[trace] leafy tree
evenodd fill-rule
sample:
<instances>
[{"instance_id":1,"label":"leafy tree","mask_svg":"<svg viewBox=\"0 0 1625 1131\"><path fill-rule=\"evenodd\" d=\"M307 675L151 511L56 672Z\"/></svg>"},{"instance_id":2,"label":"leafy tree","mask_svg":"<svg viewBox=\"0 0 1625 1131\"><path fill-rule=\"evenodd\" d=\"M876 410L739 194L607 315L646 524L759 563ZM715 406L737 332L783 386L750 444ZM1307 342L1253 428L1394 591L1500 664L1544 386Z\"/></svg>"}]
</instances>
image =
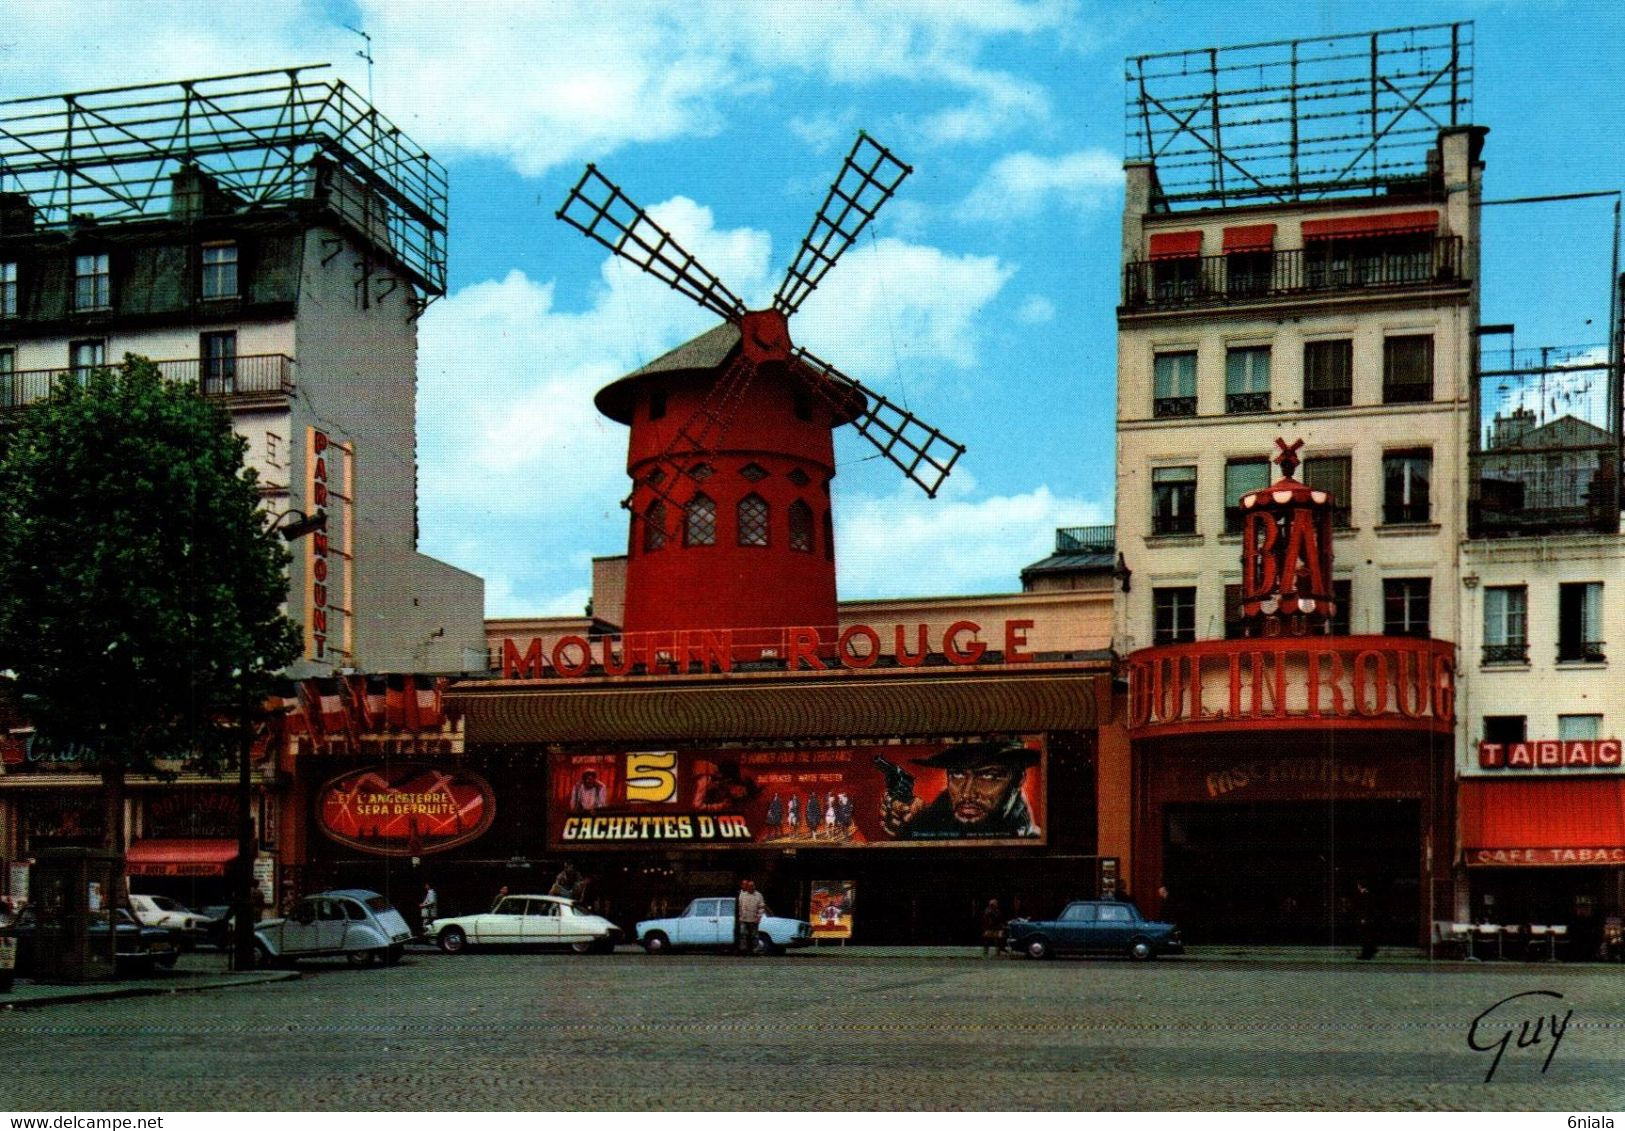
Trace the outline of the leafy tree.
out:
<instances>
[{"instance_id":1,"label":"leafy tree","mask_svg":"<svg viewBox=\"0 0 1625 1131\"><path fill-rule=\"evenodd\" d=\"M236 757L244 723L272 688L273 675L300 652L298 627L283 614L288 556L263 510L254 470L244 464L245 441L233 433L226 411L189 385L166 382L152 362L127 354L122 365L61 382L49 399L20 414L0 453L0 670L10 671L22 708L41 736L58 745L73 744L94 760L104 784L106 847L122 852L125 776L136 771L168 776L177 758L214 773Z\"/></svg>"}]
</instances>

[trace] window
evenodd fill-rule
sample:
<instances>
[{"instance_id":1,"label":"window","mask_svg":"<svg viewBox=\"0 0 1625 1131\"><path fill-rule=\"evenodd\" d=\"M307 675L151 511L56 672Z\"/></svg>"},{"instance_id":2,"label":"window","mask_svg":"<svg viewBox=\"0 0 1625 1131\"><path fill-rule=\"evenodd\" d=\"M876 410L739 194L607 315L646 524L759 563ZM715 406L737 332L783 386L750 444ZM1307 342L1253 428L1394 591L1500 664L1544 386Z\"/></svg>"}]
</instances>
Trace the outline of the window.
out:
<instances>
[{"instance_id":1,"label":"window","mask_svg":"<svg viewBox=\"0 0 1625 1131\"><path fill-rule=\"evenodd\" d=\"M1263 295L1270 290L1274 258L1271 250L1233 252L1226 256L1228 294L1232 296Z\"/></svg>"},{"instance_id":2,"label":"window","mask_svg":"<svg viewBox=\"0 0 1625 1131\"><path fill-rule=\"evenodd\" d=\"M1384 635L1424 637L1429 636L1430 597L1431 581L1427 578L1400 578L1383 580L1384 608Z\"/></svg>"},{"instance_id":3,"label":"window","mask_svg":"<svg viewBox=\"0 0 1625 1131\"><path fill-rule=\"evenodd\" d=\"M1152 534L1157 535L1188 534L1196 532L1196 500L1197 468L1192 466L1153 468L1153 511Z\"/></svg>"},{"instance_id":4,"label":"window","mask_svg":"<svg viewBox=\"0 0 1625 1131\"><path fill-rule=\"evenodd\" d=\"M788 511L789 527L789 548L795 551L809 553L813 552L813 513L811 507L803 501L798 499L791 504Z\"/></svg>"},{"instance_id":5,"label":"window","mask_svg":"<svg viewBox=\"0 0 1625 1131\"><path fill-rule=\"evenodd\" d=\"M1390 452L1384 454L1384 502L1383 521L1387 524L1411 524L1428 522L1430 517L1431 452L1426 450L1405 452Z\"/></svg>"},{"instance_id":6,"label":"window","mask_svg":"<svg viewBox=\"0 0 1625 1131\"><path fill-rule=\"evenodd\" d=\"M87 380L92 370L105 365L106 339L85 339L71 342L69 352L70 366L74 379L82 383Z\"/></svg>"},{"instance_id":7,"label":"window","mask_svg":"<svg viewBox=\"0 0 1625 1131\"><path fill-rule=\"evenodd\" d=\"M1563 740L1594 740L1602 737L1602 714L1559 714L1558 719L1558 739Z\"/></svg>"},{"instance_id":8,"label":"window","mask_svg":"<svg viewBox=\"0 0 1625 1131\"><path fill-rule=\"evenodd\" d=\"M0 348L0 408L14 407L16 403L15 372L15 350L11 348Z\"/></svg>"},{"instance_id":9,"label":"window","mask_svg":"<svg viewBox=\"0 0 1625 1131\"><path fill-rule=\"evenodd\" d=\"M1195 641L1195 587L1166 587L1153 589L1154 634L1153 643L1159 645Z\"/></svg>"},{"instance_id":10,"label":"window","mask_svg":"<svg viewBox=\"0 0 1625 1131\"><path fill-rule=\"evenodd\" d=\"M716 504L711 498L702 493L695 495L685 507L684 546L703 546L714 545L716 540Z\"/></svg>"},{"instance_id":11,"label":"window","mask_svg":"<svg viewBox=\"0 0 1625 1131\"><path fill-rule=\"evenodd\" d=\"M1156 354L1154 360L1154 396L1153 415L1157 418L1195 416L1197 412L1196 381L1196 352L1185 352Z\"/></svg>"},{"instance_id":12,"label":"window","mask_svg":"<svg viewBox=\"0 0 1625 1131\"><path fill-rule=\"evenodd\" d=\"M769 545L769 506L765 499L753 493L743 498L736 507L737 530L737 541L739 546L758 546L765 547Z\"/></svg>"},{"instance_id":13,"label":"window","mask_svg":"<svg viewBox=\"0 0 1625 1131\"><path fill-rule=\"evenodd\" d=\"M75 256L75 276L74 307L75 311L101 310L110 307L110 276L109 255L105 253L95 253Z\"/></svg>"},{"instance_id":14,"label":"window","mask_svg":"<svg viewBox=\"0 0 1625 1131\"><path fill-rule=\"evenodd\" d=\"M1351 339L1308 342L1304 348L1304 408L1323 408L1349 406L1352 402L1353 343Z\"/></svg>"},{"instance_id":15,"label":"window","mask_svg":"<svg viewBox=\"0 0 1625 1131\"><path fill-rule=\"evenodd\" d=\"M202 391L207 394L222 394L236 392L237 334L233 331L204 333L200 335L200 344Z\"/></svg>"},{"instance_id":16,"label":"window","mask_svg":"<svg viewBox=\"0 0 1625 1131\"><path fill-rule=\"evenodd\" d=\"M206 243L201 250L201 297L205 299L235 298L239 292L238 268L239 256L237 243Z\"/></svg>"},{"instance_id":17,"label":"window","mask_svg":"<svg viewBox=\"0 0 1625 1131\"><path fill-rule=\"evenodd\" d=\"M662 389L655 389L650 391L649 400L649 420L655 420L662 419L667 413L667 392Z\"/></svg>"},{"instance_id":18,"label":"window","mask_svg":"<svg viewBox=\"0 0 1625 1131\"><path fill-rule=\"evenodd\" d=\"M1493 743L1506 744L1526 741L1526 717L1521 715L1509 716L1484 716L1483 721L1483 741Z\"/></svg>"},{"instance_id":19,"label":"window","mask_svg":"<svg viewBox=\"0 0 1625 1131\"><path fill-rule=\"evenodd\" d=\"M755 462L751 462L740 470L739 474L748 481L754 483L768 477L770 473Z\"/></svg>"},{"instance_id":20,"label":"window","mask_svg":"<svg viewBox=\"0 0 1625 1131\"><path fill-rule=\"evenodd\" d=\"M644 516L642 548L645 553L657 551L663 548L667 539L666 522L666 507L663 501L656 499L647 507Z\"/></svg>"},{"instance_id":21,"label":"window","mask_svg":"<svg viewBox=\"0 0 1625 1131\"><path fill-rule=\"evenodd\" d=\"M1265 412L1271 409L1270 384L1270 350L1267 346L1229 349L1226 358L1226 414Z\"/></svg>"},{"instance_id":22,"label":"window","mask_svg":"<svg viewBox=\"0 0 1625 1131\"><path fill-rule=\"evenodd\" d=\"M1425 402L1433 400L1434 366L1434 341L1431 335L1388 337L1384 343L1383 401L1387 404Z\"/></svg>"},{"instance_id":23,"label":"window","mask_svg":"<svg viewBox=\"0 0 1625 1131\"><path fill-rule=\"evenodd\" d=\"M1238 501L1243 494L1269 486L1269 460L1262 458L1228 460L1225 468L1224 497L1225 532L1229 534L1237 534L1242 531L1244 515Z\"/></svg>"},{"instance_id":24,"label":"window","mask_svg":"<svg viewBox=\"0 0 1625 1131\"><path fill-rule=\"evenodd\" d=\"M19 312L18 264L14 261L0 262L0 318L16 318Z\"/></svg>"},{"instance_id":25,"label":"window","mask_svg":"<svg viewBox=\"0 0 1625 1131\"><path fill-rule=\"evenodd\" d=\"M1351 459L1347 456L1319 456L1305 458L1301 468L1301 481L1311 488L1326 491L1331 499L1333 527L1347 530L1351 525Z\"/></svg>"},{"instance_id":26,"label":"window","mask_svg":"<svg viewBox=\"0 0 1625 1131\"><path fill-rule=\"evenodd\" d=\"M1305 237L1304 257L1306 285L1312 289L1392 285L1430 281L1434 233L1418 232L1323 239Z\"/></svg>"},{"instance_id":27,"label":"window","mask_svg":"<svg viewBox=\"0 0 1625 1131\"><path fill-rule=\"evenodd\" d=\"M1527 620L1527 589L1523 586L1487 587L1484 591L1484 627L1483 664L1527 663L1528 659Z\"/></svg>"},{"instance_id":28,"label":"window","mask_svg":"<svg viewBox=\"0 0 1625 1131\"><path fill-rule=\"evenodd\" d=\"M1602 637L1602 605L1603 587L1601 583L1563 583L1559 588L1559 662L1601 663L1605 661L1604 644Z\"/></svg>"}]
</instances>

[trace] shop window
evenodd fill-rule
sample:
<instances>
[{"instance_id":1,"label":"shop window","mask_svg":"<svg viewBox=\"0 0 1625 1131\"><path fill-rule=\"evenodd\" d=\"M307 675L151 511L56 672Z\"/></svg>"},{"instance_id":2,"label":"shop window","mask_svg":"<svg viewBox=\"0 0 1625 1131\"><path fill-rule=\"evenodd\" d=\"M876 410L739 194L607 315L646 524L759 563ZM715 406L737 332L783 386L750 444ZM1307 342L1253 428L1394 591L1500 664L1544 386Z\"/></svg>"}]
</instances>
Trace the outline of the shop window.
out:
<instances>
[{"instance_id":1,"label":"shop window","mask_svg":"<svg viewBox=\"0 0 1625 1131\"><path fill-rule=\"evenodd\" d=\"M753 493L743 498L736 507L737 530L737 543L741 546L754 546L765 547L769 545L769 506L765 499Z\"/></svg>"},{"instance_id":2,"label":"shop window","mask_svg":"<svg viewBox=\"0 0 1625 1131\"><path fill-rule=\"evenodd\" d=\"M1484 591L1484 628L1483 661L1484 665L1501 664L1522 664L1528 662L1527 613L1527 589L1523 586L1487 587Z\"/></svg>"},{"instance_id":3,"label":"shop window","mask_svg":"<svg viewBox=\"0 0 1625 1131\"><path fill-rule=\"evenodd\" d=\"M1196 532L1196 500L1197 470L1195 466L1154 468L1152 473L1153 497L1152 534L1157 535L1189 534Z\"/></svg>"},{"instance_id":4,"label":"shop window","mask_svg":"<svg viewBox=\"0 0 1625 1131\"><path fill-rule=\"evenodd\" d=\"M1305 458L1301 468L1301 481L1309 487L1327 492L1331 500L1332 527L1339 529L1351 528L1351 497L1352 462L1349 456L1317 456Z\"/></svg>"},{"instance_id":5,"label":"shop window","mask_svg":"<svg viewBox=\"0 0 1625 1131\"><path fill-rule=\"evenodd\" d=\"M1606 660L1602 630L1602 611L1603 583L1563 583L1559 588L1559 662L1602 663Z\"/></svg>"},{"instance_id":6,"label":"shop window","mask_svg":"<svg viewBox=\"0 0 1625 1131\"><path fill-rule=\"evenodd\" d=\"M221 242L202 245L200 257L200 292L203 299L215 299L236 298L239 293L239 246L233 242Z\"/></svg>"},{"instance_id":7,"label":"shop window","mask_svg":"<svg viewBox=\"0 0 1625 1131\"><path fill-rule=\"evenodd\" d=\"M1383 401L1388 404L1428 402L1433 399L1434 375L1434 338L1430 335L1388 337L1384 343Z\"/></svg>"},{"instance_id":8,"label":"shop window","mask_svg":"<svg viewBox=\"0 0 1625 1131\"><path fill-rule=\"evenodd\" d=\"M663 501L657 499L651 502L644 513L642 549L645 553L657 551L663 548L666 542L667 534L666 527L667 509Z\"/></svg>"},{"instance_id":9,"label":"shop window","mask_svg":"<svg viewBox=\"0 0 1625 1131\"><path fill-rule=\"evenodd\" d=\"M84 339L71 342L69 348L69 359L70 367L74 379L82 384L87 381L92 371L105 365L106 361L106 339Z\"/></svg>"},{"instance_id":10,"label":"shop window","mask_svg":"<svg viewBox=\"0 0 1625 1131\"><path fill-rule=\"evenodd\" d=\"M1196 370L1197 352L1157 353L1154 358L1154 393L1153 416L1159 418L1188 417L1197 415Z\"/></svg>"},{"instance_id":11,"label":"shop window","mask_svg":"<svg viewBox=\"0 0 1625 1131\"><path fill-rule=\"evenodd\" d=\"M1230 460L1225 466L1224 496L1225 533L1238 534L1243 530L1244 513L1238 502L1243 495L1270 486L1270 465L1268 460L1262 457Z\"/></svg>"},{"instance_id":12,"label":"shop window","mask_svg":"<svg viewBox=\"0 0 1625 1131\"><path fill-rule=\"evenodd\" d=\"M1429 637L1431 582L1430 578L1391 578L1383 580L1384 608L1384 635L1394 636Z\"/></svg>"},{"instance_id":13,"label":"shop window","mask_svg":"<svg viewBox=\"0 0 1625 1131\"><path fill-rule=\"evenodd\" d=\"M16 318L19 313L19 264L14 261L0 262L0 318Z\"/></svg>"},{"instance_id":14,"label":"shop window","mask_svg":"<svg viewBox=\"0 0 1625 1131\"><path fill-rule=\"evenodd\" d=\"M1595 740L1603 737L1602 728L1603 715L1599 714L1559 714L1558 719L1558 738L1562 740Z\"/></svg>"},{"instance_id":15,"label":"shop window","mask_svg":"<svg viewBox=\"0 0 1625 1131\"><path fill-rule=\"evenodd\" d=\"M235 331L206 332L200 335L200 345L202 389L205 394L223 394L236 392L237 358L237 335Z\"/></svg>"},{"instance_id":16,"label":"shop window","mask_svg":"<svg viewBox=\"0 0 1625 1131\"><path fill-rule=\"evenodd\" d=\"M684 546L707 546L715 544L717 519L715 501L702 493L694 496L684 508Z\"/></svg>"},{"instance_id":17,"label":"shop window","mask_svg":"<svg viewBox=\"0 0 1625 1131\"><path fill-rule=\"evenodd\" d=\"M1269 347L1249 347L1228 349L1226 357L1226 414L1268 412L1271 408L1270 381L1270 363L1271 351Z\"/></svg>"},{"instance_id":18,"label":"shop window","mask_svg":"<svg viewBox=\"0 0 1625 1131\"><path fill-rule=\"evenodd\" d=\"M74 261L74 311L104 310L110 308L110 257L107 252L76 255Z\"/></svg>"},{"instance_id":19,"label":"shop window","mask_svg":"<svg viewBox=\"0 0 1625 1131\"><path fill-rule=\"evenodd\" d=\"M1527 741L1527 721L1524 715L1506 715L1504 716L1485 716L1483 720L1483 741L1491 743L1508 744Z\"/></svg>"},{"instance_id":20,"label":"shop window","mask_svg":"<svg viewBox=\"0 0 1625 1131\"><path fill-rule=\"evenodd\" d=\"M1406 524L1427 523L1430 518L1430 489L1432 454L1429 450L1386 452L1383 459L1384 475L1384 502L1383 521L1387 524Z\"/></svg>"},{"instance_id":21,"label":"shop window","mask_svg":"<svg viewBox=\"0 0 1625 1131\"><path fill-rule=\"evenodd\" d=\"M813 552L813 513L811 507L803 501L798 499L791 504L788 511L789 539L789 546L791 550L808 553Z\"/></svg>"},{"instance_id":22,"label":"shop window","mask_svg":"<svg viewBox=\"0 0 1625 1131\"><path fill-rule=\"evenodd\" d=\"M1353 343L1351 339L1307 342L1304 348L1304 408L1344 407L1352 404Z\"/></svg>"},{"instance_id":23,"label":"shop window","mask_svg":"<svg viewBox=\"0 0 1625 1131\"><path fill-rule=\"evenodd\" d=\"M1195 613L1196 587L1162 587L1153 589L1153 611L1154 617L1153 642L1156 646L1195 641Z\"/></svg>"}]
</instances>

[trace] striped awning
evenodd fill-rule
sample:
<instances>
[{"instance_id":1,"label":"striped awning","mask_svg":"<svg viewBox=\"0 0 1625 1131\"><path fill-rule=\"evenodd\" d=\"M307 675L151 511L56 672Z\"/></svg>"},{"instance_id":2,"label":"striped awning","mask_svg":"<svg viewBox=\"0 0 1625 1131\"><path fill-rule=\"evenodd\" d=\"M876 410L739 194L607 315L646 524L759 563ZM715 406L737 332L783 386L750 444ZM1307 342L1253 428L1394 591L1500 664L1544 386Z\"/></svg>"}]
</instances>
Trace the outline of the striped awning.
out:
<instances>
[{"instance_id":1,"label":"striped awning","mask_svg":"<svg viewBox=\"0 0 1625 1131\"><path fill-rule=\"evenodd\" d=\"M1305 221L1302 226L1302 235L1305 240L1334 238L1354 238L1387 235L1437 233L1439 224L1438 210L1418 210L1405 212L1356 215L1319 220Z\"/></svg>"},{"instance_id":2,"label":"striped awning","mask_svg":"<svg viewBox=\"0 0 1625 1131\"><path fill-rule=\"evenodd\" d=\"M1153 260L1172 258L1183 258L1200 256L1202 234L1200 230L1176 232L1162 232L1150 234L1149 243L1149 258Z\"/></svg>"},{"instance_id":3,"label":"striped awning","mask_svg":"<svg viewBox=\"0 0 1625 1131\"><path fill-rule=\"evenodd\" d=\"M1272 223L1231 227L1223 229L1223 250L1226 254L1272 250L1276 226Z\"/></svg>"},{"instance_id":4,"label":"striped awning","mask_svg":"<svg viewBox=\"0 0 1625 1131\"><path fill-rule=\"evenodd\" d=\"M1090 729L1108 714L1110 683L1100 671L1073 668L983 672L954 669L846 672L811 675L766 674L689 682L679 679L639 682L548 681L544 684L506 681L453 686L447 694L464 715L467 743L636 742L663 740L755 740L1031 732Z\"/></svg>"}]
</instances>

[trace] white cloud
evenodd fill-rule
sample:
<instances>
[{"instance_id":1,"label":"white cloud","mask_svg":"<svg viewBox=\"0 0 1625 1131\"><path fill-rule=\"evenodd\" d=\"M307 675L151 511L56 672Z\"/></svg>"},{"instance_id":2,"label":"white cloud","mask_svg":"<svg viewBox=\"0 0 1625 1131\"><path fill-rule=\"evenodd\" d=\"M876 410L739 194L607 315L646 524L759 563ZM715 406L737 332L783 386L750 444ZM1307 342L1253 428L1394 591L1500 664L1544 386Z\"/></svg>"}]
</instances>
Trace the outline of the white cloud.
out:
<instances>
[{"instance_id":1,"label":"white cloud","mask_svg":"<svg viewBox=\"0 0 1625 1131\"><path fill-rule=\"evenodd\" d=\"M1047 323L1053 321L1056 315L1055 304L1045 296L1035 294L1027 297L1018 308L1016 314L1017 321L1023 324L1032 325Z\"/></svg>"},{"instance_id":2,"label":"white cloud","mask_svg":"<svg viewBox=\"0 0 1625 1131\"><path fill-rule=\"evenodd\" d=\"M1123 181L1122 165L1119 156L1099 149L1085 149L1049 158L1026 151L1008 154L996 161L960 207L960 219L1008 221L1031 217L1053 206L1083 213L1106 205Z\"/></svg>"}]
</instances>

